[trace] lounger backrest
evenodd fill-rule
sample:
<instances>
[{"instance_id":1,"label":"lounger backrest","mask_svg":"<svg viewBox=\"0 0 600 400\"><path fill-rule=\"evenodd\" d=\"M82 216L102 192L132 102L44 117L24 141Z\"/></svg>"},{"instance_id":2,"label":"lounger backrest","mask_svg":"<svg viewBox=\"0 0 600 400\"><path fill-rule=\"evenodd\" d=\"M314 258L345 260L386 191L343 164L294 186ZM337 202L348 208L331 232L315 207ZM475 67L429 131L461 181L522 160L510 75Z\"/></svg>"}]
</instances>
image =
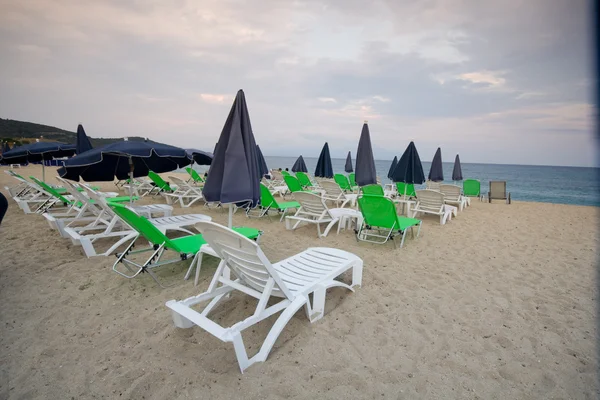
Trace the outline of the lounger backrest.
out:
<instances>
[{"instance_id":1,"label":"lounger backrest","mask_svg":"<svg viewBox=\"0 0 600 400\"><path fill-rule=\"evenodd\" d=\"M414 197L416 197L415 189L414 184L409 184L402 182L397 182L396 185L397 191L399 195Z\"/></svg>"},{"instance_id":2,"label":"lounger backrest","mask_svg":"<svg viewBox=\"0 0 600 400\"><path fill-rule=\"evenodd\" d=\"M176 251L180 251L178 247L174 243L149 221L144 217L139 215L132 210L121 204L110 203L109 206L116 214L141 235L154 245L160 245L165 244L165 246Z\"/></svg>"},{"instance_id":3,"label":"lounger backrest","mask_svg":"<svg viewBox=\"0 0 600 400\"><path fill-rule=\"evenodd\" d=\"M90 202L90 198L86 197L83 193L79 191L77 186L71 182L63 178L57 176L56 179L63 184L65 188L69 193L72 196L78 201L84 204L86 204Z\"/></svg>"},{"instance_id":4,"label":"lounger backrest","mask_svg":"<svg viewBox=\"0 0 600 400\"><path fill-rule=\"evenodd\" d=\"M461 197L461 189L460 187L456 185L446 184L441 184L440 187L440 192L444 195L445 199L445 200L452 201L459 201Z\"/></svg>"},{"instance_id":5,"label":"lounger backrest","mask_svg":"<svg viewBox=\"0 0 600 400\"><path fill-rule=\"evenodd\" d=\"M249 239L230 229L212 222L204 221L196 223L195 227L201 232L204 239L210 246L227 265L235 276L246 285L261 293L265 290L269 278L273 278L275 284L272 294L281 297L286 297L291 300L293 298L289 290L286 282L275 270L256 242Z\"/></svg>"},{"instance_id":6,"label":"lounger backrest","mask_svg":"<svg viewBox=\"0 0 600 400\"><path fill-rule=\"evenodd\" d=\"M260 206L266 208L278 208L278 205L272 194L268 188L263 184L261 182L260 187L261 191Z\"/></svg>"},{"instance_id":7,"label":"lounger backrest","mask_svg":"<svg viewBox=\"0 0 600 400\"><path fill-rule=\"evenodd\" d=\"M271 171L271 176L273 180L281 181L283 180L283 176L281 171L279 171L273 170L275 171Z\"/></svg>"},{"instance_id":8,"label":"lounger backrest","mask_svg":"<svg viewBox=\"0 0 600 400\"><path fill-rule=\"evenodd\" d=\"M489 183L490 191L489 189L490 194L490 198L495 199L506 199L506 181L490 181Z\"/></svg>"},{"instance_id":9,"label":"lounger backrest","mask_svg":"<svg viewBox=\"0 0 600 400\"><path fill-rule=\"evenodd\" d=\"M177 187L176 193L179 192L185 193L186 192L192 192L196 194L200 194L200 188L196 187L193 186L186 182L181 179L174 176L169 176L169 179L178 186Z\"/></svg>"},{"instance_id":10,"label":"lounger backrest","mask_svg":"<svg viewBox=\"0 0 600 400\"><path fill-rule=\"evenodd\" d=\"M441 212L444 206L444 195L440 192L432 190L426 189L424 190L416 190L416 194L418 205L417 204L418 209L419 209L436 213Z\"/></svg>"},{"instance_id":11,"label":"lounger backrest","mask_svg":"<svg viewBox=\"0 0 600 400\"><path fill-rule=\"evenodd\" d=\"M296 171L296 176L299 182L302 186L312 186L312 184L309 177L308 177L306 173L299 171L297 173Z\"/></svg>"},{"instance_id":12,"label":"lounger backrest","mask_svg":"<svg viewBox=\"0 0 600 400\"><path fill-rule=\"evenodd\" d=\"M350 190L352 189L350 183L348 179L345 175L341 174L334 174L334 181L339 185L342 190Z\"/></svg>"},{"instance_id":13,"label":"lounger backrest","mask_svg":"<svg viewBox=\"0 0 600 400\"><path fill-rule=\"evenodd\" d=\"M156 186L163 190L172 191L172 190L168 183L162 179L159 175L152 171L148 171L148 176L156 185Z\"/></svg>"},{"instance_id":14,"label":"lounger backrest","mask_svg":"<svg viewBox=\"0 0 600 400\"><path fill-rule=\"evenodd\" d=\"M340 197L344 192L343 191L340 186L336 182L328 180L322 180L321 182L320 180L320 185L326 192L328 196L336 198Z\"/></svg>"},{"instance_id":15,"label":"lounger backrest","mask_svg":"<svg viewBox=\"0 0 600 400\"><path fill-rule=\"evenodd\" d=\"M204 180L199 174L197 171L190 167L187 167L186 169L192 178L195 182L204 182Z\"/></svg>"},{"instance_id":16,"label":"lounger backrest","mask_svg":"<svg viewBox=\"0 0 600 400\"><path fill-rule=\"evenodd\" d=\"M43 182L32 176L30 176L30 179L34 182L46 192L50 194L58 199L63 203L65 204L69 204L70 202L53 188L48 185L44 182Z\"/></svg>"},{"instance_id":17,"label":"lounger backrest","mask_svg":"<svg viewBox=\"0 0 600 400\"><path fill-rule=\"evenodd\" d=\"M287 171L281 171L281 173L283 177L288 176L290 176L290 173Z\"/></svg>"},{"instance_id":18,"label":"lounger backrest","mask_svg":"<svg viewBox=\"0 0 600 400\"><path fill-rule=\"evenodd\" d=\"M391 229L395 228L397 224L397 213L393 202L389 199L383 196L363 195L357 198L358 204L366 224L372 227Z\"/></svg>"},{"instance_id":19,"label":"lounger backrest","mask_svg":"<svg viewBox=\"0 0 600 400\"><path fill-rule=\"evenodd\" d=\"M325 200L318 195L313 193L305 192L294 192L293 197L301 206L301 210L298 211L302 214L317 217L321 217L329 214L328 208L325 203Z\"/></svg>"},{"instance_id":20,"label":"lounger backrest","mask_svg":"<svg viewBox=\"0 0 600 400\"><path fill-rule=\"evenodd\" d=\"M440 191L440 183L438 182L431 181L427 181L426 184L426 188L430 190Z\"/></svg>"},{"instance_id":21,"label":"lounger backrest","mask_svg":"<svg viewBox=\"0 0 600 400\"><path fill-rule=\"evenodd\" d=\"M284 175L284 180L289 189L291 193L302 191L302 187L297 178L290 175L286 175L285 177Z\"/></svg>"},{"instance_id":22,"label":"lounger backrest","mask_svg":"<svg viewBox=\"0 0 600 400\"><path fill-rule=\"evenodd\" d=\"M481 190L481 186L480 181L473 179L468 179L463 181L463 192L465 196L472 196L476 197L480 196Z\"/></svg>"},{"instance_id":23,"label":"lounger backrest","mask_svg":"<svg viewBox=\"0 0 600 400\"><path fill-rule=\"evenodd\" d=\"M372 184L370 185L362 186L360 189L363 194L366 195L384 196L384 188L377 184Z\"/></svg>"},{"instance_id":24,"label":"lounger backrest","mask_svg":"<svg viewBox=\"0 0 600 400\"><path fill-rule=\"evenodd\" d=\"M350 185L353 187L357 186L355 179L355 173L350 173L348 177Z\"/></svg>"}]
</instances>

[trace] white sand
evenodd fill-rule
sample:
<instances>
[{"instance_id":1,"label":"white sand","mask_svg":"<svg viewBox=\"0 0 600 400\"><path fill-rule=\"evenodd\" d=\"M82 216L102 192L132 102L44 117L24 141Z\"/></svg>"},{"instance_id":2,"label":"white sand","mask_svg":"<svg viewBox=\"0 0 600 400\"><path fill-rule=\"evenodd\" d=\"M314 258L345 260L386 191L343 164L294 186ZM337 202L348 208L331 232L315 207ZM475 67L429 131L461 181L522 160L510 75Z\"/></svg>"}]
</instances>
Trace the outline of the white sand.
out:
<instances>
[{"instance_id":1,"label":"white sand","mask_svg":"<svg viewBox=\"0 0 600 400\"><path fill-rule=\"evenodd\" d=\"M391 244L381 245L358 243L350 231L317 240L314 226L286 232L283 222L250 219L238 212L233 223L264 229L261 246L272 262L312 246L332 246L354 252L365 260L363 287L352 293L340 288L328 291L325 318L311 325L301 310L282 333L267 361L240 374L231 344L224 344L198 328L183 330L174 327L164 301L185 298L205 290L218 262L206 256L198 288L182 278L190 261L165 268L161 276L176 286L162 290L146 275L130 281L110 271L115 257L84 258L80 248L59 237L39 215L24 215L13 201L0 229L0 359L0 398L21 399L116 398L153 399L176 398L428 398L514 399L519 398L596 398L599 393L596 377L596 300L597 208L536 203L490 204L477 202L445 226L440 226L436 217L425 217L420 239L407 238L404 249L395 250ZM213 314L223 324L243 317L253 310L254 301L236 294ZM256 350L273 320L263 322L245 337L246 346ZM217 222L226 223L226 213L199 206L183 210L177 206L176 213L207 213ZM34 166L20 170L23 175L41 175L41 168ZM0 187L14 181L5 174L0 173ZM102 185L114 192L113 184Z\"/></svg>"}]
</instances>

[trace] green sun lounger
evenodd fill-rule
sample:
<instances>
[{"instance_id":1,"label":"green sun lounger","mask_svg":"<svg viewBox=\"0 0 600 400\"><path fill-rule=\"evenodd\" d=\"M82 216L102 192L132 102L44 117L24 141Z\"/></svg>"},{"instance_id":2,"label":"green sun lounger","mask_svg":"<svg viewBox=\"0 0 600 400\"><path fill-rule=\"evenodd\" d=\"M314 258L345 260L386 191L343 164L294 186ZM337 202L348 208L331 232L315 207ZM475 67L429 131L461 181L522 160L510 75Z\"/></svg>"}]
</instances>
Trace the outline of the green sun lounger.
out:
<instances>
[{"instance_id":1,"label":"green sun lounger","mask_svg":"<svg viewBox=\"0 0 600 400\"><path fill-rule=\"evenodd\" d=\"M283 177L292 175L287 171L283 170L282 170L281 173Z\"/></svg>"},{"instance_id":2,"label":"green sun lounger","mask_svg":"<svg viewBox=\"0 0 600 400\"><path fill-rule=\"evenodd\" d=\"M164 180L161 176L152 171L148 171L148 177L154 185L154 187L145 193L145 195L153 193L156 188L157 190L156 194L163 192L171 193L174 192L169 183Z\"/></svg>"},{"instance_id":3,"label":"green sun lounger","mask_svg":"<svg viewBox=\"0 0 600 400\"><path fill-rule=\"evenodd\" d=\"M463 181L463 195L469 197L477 197L481 199L481 184L479 180L471 179L467 179Z\"/></svg>"},{"instance_id":4,"label":"green sun lounger","mask_svg":"<svg viewBox=\"0 0 600 400\"><path fill-rule=\"evenodd\" d=\"M186 170L190 176L190 179L194 181L194 183L199 184L203 184L205 181L197 171L190 167L185 167Z\"/></svg>"},{"instance_id":5,"label":"green sun lounger","mask_svg":"<svg viewBox=\"0 0 600 400\"><path fill-rule=\"evenodd\" d=\"M356 188L358 188L358 186L355 180L355 173L350 173L348 176L349 182L351 187L355 189Z\"/></svg>"},{"instance_id":6,"label":"green sun lounger","mask_svg":"<svg viewBox=\"0 0 600 400\"><path fill-rule=\"evenodd\" d=\"M314 186L307 174L299 171L300 172L296 172L296 177L298 180L301 186L306 189L314 187Z\"/></svg>"},{"instance_id":7,"label":"green sun lounger","mask_svg":"<svg viewBox=\"0 0 600 400\"><path fill-rule=\"evenodd\" d=\"M269 189L265 185L261 183L260 185L261 191L261 196L259 206L260 214L256 216L261 217L268 214L269 210L275 210L280 213L282 213L280 221L284 218L288 210L292 209L296 209L300 208L300 204L296 201L281 202L277 202ZM255 216L256 215L252 215L252 209L248 208L246 211L248 217Z\"/></svg>"},{"instance_id":8,"label":"green sun lounger","mask_svg":"<svg viewBox=\"0 0 600 400\"><path fill-rule=\"evenodd\" d=\"M349 192L354 192L356 188L356 186L351 184L350 180L345 175L341 174L334 174L334 181L339 185L342 190Z\"/></svg>"},{"instance_id":9,"label":"green sun lounger","mask_svg":"<svg viewBox=\"0 0 600 400\"><path fill-rule=\"evenodd\" d=\"M159 286L164 287L152 270L160 266L185 260L193 255L193 260L187 274L186 279L195 265L197 269L196 275L198 275L201 264L202 252L217 257L210 247L204 247L206 243L200 234L191 235L170 239L147 219L123 205L110 203L110 206L114 211L121 218L139 234L128 246L123 253L117 253L117 260L113 266L113 271L127 278L133 278L142 273L147 272ZM263 232L257 229L245 227L236 227L232 229L251 240L257 240ZM142 265L127 257L131 255L149 251L153 252ZM136 242L141 236L151 243L151 247L138 250L132 250ZM161 260L166 250L178 253L178 257L168 260ZM119 264L123 264L127 272L118 269Z\"/></svg>"},{"instance_id":10,"label":"green sun lounger","mask_svg":"<svg viewBox=\"0 0 600 400\"><path fill-rule=\"evenodd\" d=\"M397 182L396 184L397 192L399 196L414 197L416 197L416 194L414 184L409 184L402 182Z\"/></svg>"},{"instance_id":11,"label":"green sun lounger","mask_svg":"<svg viewBox=\"0 0 600 400\"><path fill-rule=\"evenodd\" d=\"M382 244L394 238L398 235L402 237L399 248L402 248L405 238L407 229L411 229L411 234L414 238L413 228L418 226L417 237L419 236L421 225L421 220L398 215L393 201L385 197L381 196L364 195L358 198L358 202L359 208L363 216L363 222L357 234L357 239L359 240Z\"/></svg>"},{"instance_id":12,"label":"green sun lounger","mask_svg":"<svg viewBox=\"0 0 600 400\"><path fill-rule=\"evenodd\" d=\"M304 189L296 177L289 175L285 176L284 174L284 180L288 188L291 193L298 192L309 192L314 193L311 191Z\"/></svg>"},{"instance_id":13,"label":"green sun lounger","mask_svg":"<svg viewBox=\"0 0 600 400\"><path fill-rule=\"evenodd\" d=\"M384 196L384 191L383 187L377 184L373 184L369 185L363 186L360 189L362 194L364 195L377 196Z\"/></svg>"}]
</instances>

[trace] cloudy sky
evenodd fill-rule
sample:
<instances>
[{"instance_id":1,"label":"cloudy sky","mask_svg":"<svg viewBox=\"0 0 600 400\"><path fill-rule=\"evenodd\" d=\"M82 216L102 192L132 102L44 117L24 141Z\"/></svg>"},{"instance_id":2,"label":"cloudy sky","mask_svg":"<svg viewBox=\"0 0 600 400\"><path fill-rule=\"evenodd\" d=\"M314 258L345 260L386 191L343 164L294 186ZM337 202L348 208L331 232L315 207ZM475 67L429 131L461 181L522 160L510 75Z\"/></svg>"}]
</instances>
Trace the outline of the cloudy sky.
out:
<instances>
[{"instance_id":1,"label":"cloudy sky","mask_svg":"<svg viewBox=\"0 0 600 400\"><path fill-rule=\"evenodd\" d=\"M389 159L402 153L410 140L414 140L423 159L429 160L440 145L448 162L459 152L463 162L477 162L595 166L595 141L592 135L592 87L588 6L585 0L514 0L496 1L466 0L254 0L93 0L0 0L0 117L38 122L73 130L81 122L91 137L145 136L155 140L212 151L237 90L244 88L255 136L265 155L318 156L324 141L329 141L332 156L344 157L349 149L355 154L363 120L368 120L376 159Z\"/></svg>"}]
</instances>

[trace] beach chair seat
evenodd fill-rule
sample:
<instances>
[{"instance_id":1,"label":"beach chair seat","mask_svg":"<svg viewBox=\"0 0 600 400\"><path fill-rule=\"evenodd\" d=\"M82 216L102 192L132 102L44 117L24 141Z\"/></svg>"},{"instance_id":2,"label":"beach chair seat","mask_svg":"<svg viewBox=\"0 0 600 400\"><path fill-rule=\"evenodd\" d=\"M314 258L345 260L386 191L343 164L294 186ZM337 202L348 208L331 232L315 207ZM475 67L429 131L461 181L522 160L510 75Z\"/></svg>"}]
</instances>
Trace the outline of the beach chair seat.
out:
<instances>
[{"instance_id":1,"label":"beach chair seat","mask_svg":"<svg viewBox=\"0 0 600 400\"><path fill-rule=\"evenodd\" d=\"M165 225L160 223L163 219L148 219L135 213L124 205L116 204L109 204L114 212L136 231L136 236L122 253L117 253L117 260L113 265L113 271L127 278L134 278L140 274L147 272L159 286L164 287L152 270L158 267L187 259L193 256L193 260L184 279L187 279L193 269L197 269L196 278L198 278L203 254L218 256L206 243L201 234L194 234L190 232L188 236L171 239L167 237L163 229ZM263 232L252 228L241 227L236 229L243 235L252 239L257 239ZM150 257L141 264L128 257L138 253L151 252ZM150 247L136 250L132 250L139 238L144 238L150 243ZM167 260L162 259L164 253L169 250L179 253L177 257ZM195 223L210 221L210 217L205 217Z\"/></svg>"},{"instance_id":2,"label":"beach chair seat","mask_svg":"<svg viewBox=\"0 0 600 400\"><path fill-rule=\"evenodd\" d=\"M441 192L428 189L416 190L417 203L412 211L412 217L416 217L420 213L436 215L440 217L440 224L443 225L452 217L453 210L457 207L446 206L444 200L444 196Z\"/></svg>"},{"instance_id":3,"label":"beach chair seat","mask_svg":"<svg viewBox=\"0 0 600 400\"><path fill-rule=\"evenodd\" d=\"M457 206L459 211L462 211L467 204L466 198L462 195L462 191L460 187L456 185L444 184L440 184L440 191L444 196L444 200L446 204Z\"/></svg>"},{"instance_id":4,"label":"beach chair seat","mask_svg":"<svg viewBox=\"0 0 600 400\"><path fill-rule=\"evenodd\" d=\"M498 200L505 200L507 204L511 204L511 197L510 192L507 192L507 181L490 181L489 184L488 200L490 204L493 199Z\"/></svg>"},{"instance_id":5,"label":"beach chair seat","mask_svg":"<svg viewBox=\"0 0 600 400\"><path fill-rule=\"evenodd\" d=\"M398 236L401 236L399 247L402 248L405 240L407 230L410 229L412 237L414 238L414 227L418 228L416 237L418 238L422 224L421 220L402 216L397 214L394 202L389 198L377 195L363 195L358 198L359 208L363 216L363 221L357 233L357 240L382 244ZM393 243L397 245L398 240Z\"/></svg>"},{"instance_id":6,"label":"beach chair seat","mask_svg":"<svg viewBox=\"0 0 600 400\"><path fill-rule=\"evenodd\" d=\"M362 284L363 260L354 254L334 248L311 248L276 263L271 263L257 243L223 226L210 222L197 223L197 228L215 253L222 259L206 292L180 301L171 300L165 304L170 309L174 325L179 328L190 328L196 325L223 342L232 343L240 369L242 373L254 363L265 361L281 332L298 310L303 307L310 322L316 322L324 316L325 310L326 289L333 287L341 287L351 290ZM255 311L251 316L228 327L223 327L209 318L210 312L233 291L239 291L258 300ZM256 354L250 357L243 342L242 333L256 324L280 312L281 312ZM348 270L352 272L352 283L348 285L336 279ZM201 312L197 311L192 307L204 302L209 302Z\"/></svg>"},{"instance_id":7,"label":"beach chair seat","mask_svg":"<svg viewBox=\"0 0 600 400\"><path fill-rule=\"evenodd\" d=\"M288 211L294 209L296 210L300 208L300 204L296 201L282 202L277 202L274 197L272 192L262 183L260 184L261 194L259 205L253 209L249 208L246 209L246 215L249 217L262 217L268 214L270 210L274 210L281 214L280 222L285 217Z\"/></svg>"},{"instance_id":8,"label":"beach chair seat","mask_svg":"<svg viewBox=\"0 0 600 400\"><path fill-rule=\"evenodd\" d=\"M378 196L384 196L385 194L384 190L382 186L378 184L369 184L371 185L367 185L360 187L360 191L363 195Z\"/></svg>"}]
</instances>

